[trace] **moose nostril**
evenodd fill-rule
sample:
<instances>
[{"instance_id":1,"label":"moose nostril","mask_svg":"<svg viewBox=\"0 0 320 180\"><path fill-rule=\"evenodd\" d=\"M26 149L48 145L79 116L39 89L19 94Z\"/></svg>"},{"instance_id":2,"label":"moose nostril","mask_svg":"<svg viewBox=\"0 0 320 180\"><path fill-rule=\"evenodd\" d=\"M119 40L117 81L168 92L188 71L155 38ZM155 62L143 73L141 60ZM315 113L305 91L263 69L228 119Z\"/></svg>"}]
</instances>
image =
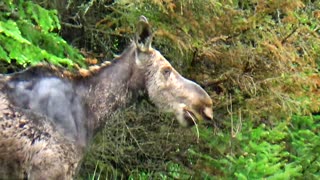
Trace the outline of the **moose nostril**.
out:
<instances>
[{"instance_id":1,"label":"moose nostril","mask_svg":"<svg viewBox=\"0 0 320 180\"><path fill-rule=\"evenodd\" d=\"M203 111L204 116L208 119L211 120L213 119L213 111L211 107L205 107Z\"/></svg>"}]
</instances>

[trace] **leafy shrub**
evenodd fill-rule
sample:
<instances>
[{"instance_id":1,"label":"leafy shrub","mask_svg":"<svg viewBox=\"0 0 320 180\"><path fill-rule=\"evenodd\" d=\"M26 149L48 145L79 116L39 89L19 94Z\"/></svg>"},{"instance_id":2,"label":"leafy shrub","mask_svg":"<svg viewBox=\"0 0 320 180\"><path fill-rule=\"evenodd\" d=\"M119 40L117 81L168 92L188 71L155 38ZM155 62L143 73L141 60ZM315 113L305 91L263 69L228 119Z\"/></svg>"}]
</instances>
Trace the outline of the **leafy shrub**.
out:
<instances>
[{"instance_id":1,"label":"leafy shrub","mask_svg":"<svg viewBox=\"0 0 320 180\"><path fill-rule=\"evenodd\" d=\"M80 66L84 66L84 58L80 55L78 51L66 43L55 31L61 30L60 24L56 10L47 10L36 4L29 1L20 0L20 1L6 0L0 3L0 67L0 72L8 72L9 68L9 64L26 67L28 65L33 65L43 61L47 61L56 65L61 65L71 67L76 65Z\"/></svg>"}]
</instances>

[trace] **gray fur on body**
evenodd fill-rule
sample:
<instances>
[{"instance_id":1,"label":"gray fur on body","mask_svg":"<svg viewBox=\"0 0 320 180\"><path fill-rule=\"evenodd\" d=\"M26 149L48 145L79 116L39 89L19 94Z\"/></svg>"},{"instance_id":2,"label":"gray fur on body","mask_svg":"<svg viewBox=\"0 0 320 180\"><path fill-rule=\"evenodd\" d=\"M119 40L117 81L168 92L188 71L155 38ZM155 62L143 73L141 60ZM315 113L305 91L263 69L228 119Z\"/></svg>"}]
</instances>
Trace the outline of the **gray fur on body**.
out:
<instances>
[{"instance_id":1,"label":"gray fur on body","mask_svg":"<svg viewBox=\"0 0 320 180\"><path fill-rule=\"evenodd\" d=\"M89 138L87 134L92 135L98 127L102 125L103 118L107 117L118 108L122 107L130 101L131 91L138 91L137 83L131 85L131 78L134 78L132 70L133 64L126 58L134 57L134 46L130 46L127 51L109 67L105 67L93 77L76 79L72 81L47 72L46 74L40 74L41 70L35 68L42 68L41 66L32 68L28 71L24 71L13 76L7 83L5 90L9 99L14 105L23 109L28 110L40 115L45 116L54 124L56 129L71 141L75 141L79 144L85 145ZM28 75L33 71L33 78L28 78L32 75ZM143 82L143 78L138 80Z\"/></svg>"},{"instance_id":2,"label":"gray fur on body","mask_svg":"<svg viewBox=\"0 0 320 180\"><path fill-rule=\"evenodd\" d=\"M0 169L0 175L1 179L58 179L70 179L75 175L76 169L81 158L82 151L78 147L77 145L65 139L56 129L47 117L19 107L12 104L7 96L7 94L0 91L0 125L1 129L0 134L0 160L1 164ZM1 84L0 89L3 89L3 84Z\"/></svg>"},{"instance_id":3,"label":"gray fur on body","mask_svg":"<svg viewBox=\"0 0 320 180\"><path fill-rule=\"evenodd\" d=\"M7 164L0 169L0 177L19 177L19 179L25 176L32 179L40 179L45 176L50 177L49 171L55 172L55 168L60 168L61 160L67 160L66 164L74 164L74 165L58 172L68 172L70 168L76 168L82 156L83 150L90 138L103 123L104 118L109 116L117 109L124 106L130 102L131 92L139 89L136 84L130 85L132 74L132 65L127 58L134 57L134 46L130 46L123 54L120 58L116 59L113 64L100 70L96 75L88 78L82 78L71 80L61 77L54 72L50 73L45 67L34 67L27 71L15 74L5 80L5 84L2 84L1 93L1 101L0 124L3 127L1 131L3 136L14 136L18 132L18 137L13 138L10 142L0 138L0 151L10 153L5 150L1 151L1 147L9 147L14 154L0 155L0 162L7 162ZM48 158L40 156L47 155L42 148L52 151L57 151L52 153L65 156L64 158L52 156L52 167L48 169L49 165L43 166L32 161ZM71 174L53 174L52 177L67 177ZM18 172L14 174L8 172L12 170ZM75 170L70 170L70 171L73 177ZM7 160L2 160L1 157L7 157ZM15 162L13 156L18 156ZM65 149L70 149L67 151L60 152ZM41 72L46 70L46 74ZM26 147L21 148L22 145Z\"/></svg>"},{"instance_id":4,"label":"gray fur on body","mask_svg":"<svg viewBox=\"0 0 320 180\"><path fill-rule=\"evenodd\" d=\"M8 83L8 89L11 89L9 94L14 104L25 109L29 109L35 112L48 117L56 126L59 131L67 137L72 140L78 140L84 143L85 141L86 133L85 126L83 121L85 118L84 109L81 97L77 96L74 88L70 82L61 79L57 77L40 77L36 80L32 81L12 81Z\"/></svg>"}]
</instances>

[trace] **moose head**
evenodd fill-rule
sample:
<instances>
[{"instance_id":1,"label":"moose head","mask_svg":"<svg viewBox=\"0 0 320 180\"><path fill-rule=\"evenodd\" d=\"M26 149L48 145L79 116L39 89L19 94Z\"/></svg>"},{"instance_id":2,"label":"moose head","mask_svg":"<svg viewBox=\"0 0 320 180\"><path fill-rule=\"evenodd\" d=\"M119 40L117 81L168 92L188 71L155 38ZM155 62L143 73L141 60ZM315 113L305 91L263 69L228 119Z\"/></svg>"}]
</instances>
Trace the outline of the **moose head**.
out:
<instances>
[{"instance_id":1,"label":"moose head","mask_svg":"<svg viewBox=\"0 0 320 180\"><path fill-rule=\"evenodd\" d=\"M137 29L134 44L136 46L135 59L135 65L141 71L136 71L133 73L133 77L143 77L143 81L148 95L151 101L160 109L167 112L173 112L181 125L186 127L194 125L198 121L205 119L213 119L212 105L212 101L211 99L204 89L194 82L185 78L178 73L160 52L155 49L151 46L153 36L150 25L145 17L141 16L137 25Z\"/></svg>"}]
</instances>

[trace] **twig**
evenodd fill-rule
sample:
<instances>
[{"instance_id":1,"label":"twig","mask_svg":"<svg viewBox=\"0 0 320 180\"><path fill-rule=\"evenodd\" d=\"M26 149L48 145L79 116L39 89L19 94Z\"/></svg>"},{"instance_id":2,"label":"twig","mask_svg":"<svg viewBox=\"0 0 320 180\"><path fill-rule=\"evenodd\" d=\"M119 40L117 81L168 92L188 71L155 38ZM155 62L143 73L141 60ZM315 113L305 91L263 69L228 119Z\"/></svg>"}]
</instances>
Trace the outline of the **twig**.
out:
<instances>
[{"instance_id":1,"label":"twig","mask_svg":"<svg viewBox=\"0 0 320 180\"><path fill-rule=\"evenodd\" d=\"M230 104L230 110L228 105L227 107L227 111L230 115L231 125L231 130L230 128L231 132L231 136L234 137L235 137L233 131L234 127L233 129L233 112L232 101L232 97L230 93L230 98L229 98L231 103Z\"/></svg>"},{"instance_id":2,"label":"twig","mask_svg":"<svg viewBox=\"0 0 320 180\"><path fill-rule=\"evenodd\" d=\"M292 32L285 37L281 42L281 44L282 44L286 43L287 39L293 35L297 30L299 28L294 28Z\"/></svg>"},{"instance_id":3,"label":"twig","mask_svg":"<svg viewBox=\"0 0 320 180\"><path fill-rule=\"evenodd\" d=\"M227 80L228 80L228 79L231 75L233 73L233 69L230 70L224 73L217 78L209 80L203 83L204 86L210 86L212 85L221 83Z\"/></svg>"},{"instance_id":4,"label":"twig","mask_svg":"<svg viewBox=\"0 0 320 180\"><path fill-rule=\"evenodd\" d=\"M134 136L127 125L128 124L125 124L126 128L128 131L131 137L133 138L141 152L145 155L147 156L147 155L144 151L140 146L139 142L138 141Z\"/></svg>"},{"instance_id":5,"label":"twig","mask_svg":"<svg viewBox=\"0 0 320 180\"><path fill-rule=\"evenodd\" d=\"M193 121L195 125L197 132L197 143L199 143L199 138L200 138L198 126L192 115L187 111L186 111Z\"/></svg>"},{"instance_id":6,"label":"twig","mask_svg":"<svg viewBox=\"0 0 320 180\"><path fill-rule=\"evenodd\" d=\"M78 25L69 23L61 22L61 24L67 27L75 28L80 29L84 26L81 24Z\"/></svg>"}]
</instances>

